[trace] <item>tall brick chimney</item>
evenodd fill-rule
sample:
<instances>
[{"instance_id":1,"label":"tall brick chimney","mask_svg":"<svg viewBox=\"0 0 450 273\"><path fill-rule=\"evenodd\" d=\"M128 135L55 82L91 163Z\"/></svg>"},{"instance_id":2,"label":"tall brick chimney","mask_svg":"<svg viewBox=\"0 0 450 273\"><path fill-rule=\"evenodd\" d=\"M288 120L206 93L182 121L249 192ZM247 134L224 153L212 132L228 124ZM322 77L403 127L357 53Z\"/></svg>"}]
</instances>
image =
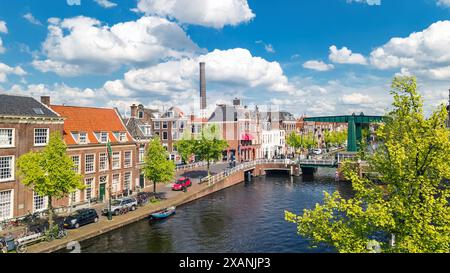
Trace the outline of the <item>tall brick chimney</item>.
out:
<instances>
[{"instance_id":1,"label":"tall brick chimney","mask_svg":"<svg viewBox=\"0 0 450 273\"><path fill-rule=\"evenodd\" d=\"M206 100L206 83L205 68L205 64L204 62L200 62L200 110L202 110L206 109L207 105Z\"/></svg>"},{"instance_id":2,"label":"tall brick chimney","mask_svg":"<svg viewBox=\"0 0 450 273\"><path fill-rule=\"evenodd\" d=\"M47 105L45 106L50 106L50 96L41 96L40 99L41 103Z\"/></svg>"},{"instance_id":3,"label":"tall brick chimney","mask_svg":"<svg viewBox=\"0 0 450 273\"><path fill-rule=\"evenodd\" d=\"M130 106L131 110L131 114L130 112L132 118L135 118L137 115L137 109L138 107L134 104Z\"/></svg>"}]
</instances>

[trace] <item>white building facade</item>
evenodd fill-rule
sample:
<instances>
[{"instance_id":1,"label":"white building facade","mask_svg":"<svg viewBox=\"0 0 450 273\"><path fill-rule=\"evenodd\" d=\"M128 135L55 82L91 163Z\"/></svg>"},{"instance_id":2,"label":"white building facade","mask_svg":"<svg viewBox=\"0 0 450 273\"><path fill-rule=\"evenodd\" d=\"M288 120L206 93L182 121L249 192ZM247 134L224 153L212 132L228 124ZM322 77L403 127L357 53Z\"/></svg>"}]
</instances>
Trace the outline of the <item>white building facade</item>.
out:
<instances>
[{"instance_id":1,"label":"white building facade","mask_svg":"<svg viewBox=\"0 0 450 273\"><path fill-rule=\"evenodd\" d=\"M273 158L286 152L286 134L284 130L263 130L261 134L261 150L260 148L261 153L260 157L262 158L269 159Z\"/></svg>"}]
</instances>

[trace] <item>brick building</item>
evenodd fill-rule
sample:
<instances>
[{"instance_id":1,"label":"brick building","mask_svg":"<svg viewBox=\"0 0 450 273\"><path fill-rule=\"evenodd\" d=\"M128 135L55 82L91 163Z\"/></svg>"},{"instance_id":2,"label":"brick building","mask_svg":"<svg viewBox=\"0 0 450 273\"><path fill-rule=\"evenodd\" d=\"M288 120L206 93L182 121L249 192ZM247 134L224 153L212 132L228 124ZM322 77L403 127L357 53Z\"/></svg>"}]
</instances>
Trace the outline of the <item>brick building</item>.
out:
<instances>
[{"instance_id":1,"label":"brick building","mask_svg":"<svg viewBox=\"0 0 450 273\"><path fill-rule=\"evenodd\" d=\"M153 120L154 132L155 136L159 136L161 141L162 145L166 148L170 155L170 159L175 161L177 163L181 163L182 160L175 148L174 145L182 136L184 132L188 127L189 117L185 115L181 109L177 107L171 107L160 116L155 117Z\"/></svg>"},{"instance_id":2,"label":"brick building","mask_svg":"<svg viewBox=\"0 0 450 273\"><path fill-rule=\"evenodd\" d=\"M22 216L28 213L43 210L47 208L47 198L39 196L21 183L16 170L15 164L20 156L31 151L39 151L48 144L50 133L57 131L62 133L63 129L63 118L43 104L30 97L6 95L0 93L0 221L9 218ZM54 205L58 205L57 200Z\"/></svg>"},{"instance_id":3,"label":"brick building","mask_svg":"<svg viewBox=\"0 0 450 273\"><path fill-rule=\"evenodd\" d=\"M219 104L209 118L208 123L217 124L222 132L223 137L228 143L228 149L223 152L223 160L229 160L234 156L235 159L239 161L246 161L256 159L260 157L260 150L261 146L260 137L261 130L260 125L260 114L257 106L253 111L246 106L242 106L239 99L234 99L232 105Z\"/></svg>"},{"instance_id":4,"label":"brick building","mask_svg":"<svg viewBox=\"0 0 450 273\"><path fill-rule=\"evenodd\" d=\"M140 188L144 188L151 185L150 181L146 181L143 172L141 171L144 161L145 154L148 146L148 144L154 135L153 121L158 115L158 111L156 110L146 108L141 104L137 106L134 103L130 108L131 112L130 117L123 119L128 131L131 135L136 143L135 154L134 158L138 169L139 180L138 184Z\"/></svg>"},{"instance_id":5,"label":"brick building","mask_svg":"<svg viewBox=\"0 0 450 273\"><path fill-rule=\"evenodd\" d=\"M109 196L114 197L129 193L130 190L134 190L136 185L139 185L139 175L138 168L136 164L136 144L123 122L117 109L82 107L59 105L52 105L49 107L65 119L64 124L64 140L68 147L67 153L77 165L76 169L83 177L86 189L82 191L78 191L70 197L69 203L73 205L87 202L91 199L96 198L103 201L108 200ZM108 159L108 154L106 146L109 141L112 147L111 163Z\"/></svg>"}]
</instances>

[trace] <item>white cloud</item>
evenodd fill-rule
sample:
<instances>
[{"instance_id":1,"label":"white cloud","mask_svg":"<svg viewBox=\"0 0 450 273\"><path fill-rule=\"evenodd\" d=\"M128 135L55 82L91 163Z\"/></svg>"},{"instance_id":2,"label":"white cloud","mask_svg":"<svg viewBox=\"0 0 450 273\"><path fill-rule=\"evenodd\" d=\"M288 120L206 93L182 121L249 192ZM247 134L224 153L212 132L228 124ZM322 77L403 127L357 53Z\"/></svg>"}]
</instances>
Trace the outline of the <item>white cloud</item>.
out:
<instances>
[{"instance_id":1,"label":"white cloud","mask_svg":"<svg viewBox=\"0 0 450 273\"><path fill-rule=\"evenodd\" d=\"M327 64L322 61L312 60L305 62L303 65L304 68L308 69L322 72L327 71L334 69L334 65L330 64Z\"/></svg>"},{"instance_id":2,"label":"white cloud","mask_svg":"<svg viewBox=\"0 0 450 273\"><path fill-rule=\"evenodd\" d=\"M372 100L370 97L370 96L359 93L351 93L353 94L343 95L342 98L342 102L346 104L354 105L358 105L365 104L372 102Z\"/></svg>"},{"instance_id":3,"label":"white cloud","mask_svg":"<svg viewBox=\"0 0 450 273\"><path fill-rule=\"evenodd\" d=\"M55 61L47 59L48 60L33 60L32 65L37 69L44 73L49 72L53 72L61 76L66 77L71 77L78 76L82 74L83 74L83 69L79 65L75 65L57 61Z\"/></svg>"},{"instance_id":4,"label":"white cloud","mask_svg":"<svg viewBox=\"0 0 450 273\"><path fill-rule=\"evenodd\" d=\"M77 6L81 5L81 0L66 0L67 4L71 6L75 5L79 5Z\"/></svg>"},{"instance_id":5,"label":"white cloud","mask_svg":"<svg viewBox=\"0 0 450 273\"><path fill-rule=\"evenodd\" d=\"M357 64L364 65L368 64L366 58L362 55L357 53L353 53L351 50L346 47L339 49L334 45L329 48L330 50L329 58L332 62L342 64Z\"/></svg>"},{"instance_id":6,"label":"white cloud","mask_svg":"<svg viewBox=\"0 0 450 273\"><path fill-rule=\"evenodd\" d=\"M450 0L437 0L437 5L440 6L450 7Z\"/></svg>"},{"instance_id":7,"label":"white cloud","mask_svg":"<svg viewBox=\"0 0 450 273\"><path fill-rule=\"evenodd\" d=\"M26 75L26 73L20 66L12 67L9 66L3 63L0 63L0 82L3 83L7 81L7 75L11 74L15 75L22 76Z\"/></svg>"},{"instance_id":8,"label":"white cloud","mask_svg":"<svg viewBox=\"0 0 450 273\"><path fill-rule=\"evenodd\" d=\"M8 33L8 28L7 30L6 22L0 20L0 33ZM5 52L5 48L3 46L3 42L1 38L0 39L0 54L4 53Z\"/></svg>"},{"instance_id":9,"label":"white cloud","mask_svg":"<svg viewBox=\"0 0 450 273\"><path fill-rule=\"evenodd\" d=\"M406 70L413 74L420 75L437 80L446 80L450 75L450 21L440 21L433 24L423 31L413 33L405 38L393 38L386 44L373 50L370 57L370 61L372 65L379 69L392 69L396 68Z\"/></svg>"},{"instance_id":10,"label":"white cloud","mask_svg":"<svg viewBox=\"0 0 450 273\"><path fill-rule=\"evenodd\" d=\"M381 5L381 0L347 0L347 3L354 3L352 2L367 4L371 6L374 5Z\"/></svg>"},{"instance_id":11,"label":"white cloud","mask_svg":"<svg viewBox=\"0 0 450 273\"><path fill-rule=\"evenodd\" d=\"M192 55L200 50L197 46L178 25L163 18L153 17L143 17L135 21L119 23L110 27L102 25L100 21L93 18L80 16L62 20L56 18L50 18L48 27L49 33L43 44L43 53L47 56L47 60L37 60L33 62L34 67L44 72L52 71L62 76L75 76L90 73L108 73L118 69L123 65L132 64L148 64L171 58L180 58Z\"/></svg>"},{"instance_id":12,"label":"white cloud","mask_svg":"<svg viewBox=\"0 0 450 273\"><path fill-rule=\"evenodd\" d=\"M368 115L376 115L385 114L391 102L391 97L388 93L390 84L390 78L381 78L366 74L361 74L353 76L350 74L338 80L323 82L315 78L295 78L291 79L292 83L298 87L297 95L286 98L279 98L273 99L273 95L269 100L273 103L279 105L280 109L283 109L299 115L307 115L311 116L324 115L339 115L357 113L363 112Z\"/></svg>"},{"instance_id":13,"label":"white cloud","mask_svg":"<svg viewBox=\"0 0 450 273\"><path fill-rule=\"evenodd\" d=\"M109 81L104 84L103 88L108 94L120 97L130 97L133 93L134 92L124 86L122 81L118 80L114 80L116 81Z\"/></svg>"},{"instance_id":14,"label":"white cloud","mask_svg":"<svg viewBox=\"0 0 450 273\"><path fill-rule=\"evenodd\" d=\"M6 23L5 21L1 21L0 19L0 33L8 33L8 29L7 28Z\"/></svg>"},{"instance_id":15,"label":"white cloud","mask_svg":"<svg viewBox=\"0 0 450 273\"><path fill-rule=\"evenodd\" d=\"M215 50L207 54L191 58L185 58L181 60L170 61L146 68L142 69L132 69L125 74L120 87L116 81L113 86L118 86L119 89L127 88L139 91L162 95L170 95L174 93L180 93L188 91L197 91L198 69L199 62L206 62L206 67L208 84L225 84L228 86L234 86L239 89L261 87L272 91L283 92L293 92L294 88L288 81L287 77L283 73L282 69L279 63L275 62L269 62L262 58L252 56L250 52L245 49L238 48L227 50Z\"/></svg>"},{"instance_id":16,"label":"white cloud","mask_svg":"<svg viewBox=\"0 0 450 273\"><path fill-rule=\"evenodd\" d=\"M80 105L85 106L94 106L96 102L100 102L103 107L105 102L103 99L104 95L101 90L94 90L89 88L83 89L68 86L64 84L56 83L51 85L40 84L20 85L18 84L14 85L10 88L10 92L21 95L31 96L39 100L40 96L47 95L51 97L51 103L54 104Z\"/></svg>"},{"instance_id":17,"label":"white cloud","mask_svg":"<svg viewBox=\"0 0 450 273\"><path fill-rule=\"evenodd\" d=\"M5 48L3 46L3 42L1 38L0 39L0 54L4 53L5 52Z\"/></svg>"},{"instance_id":18,"label":"white cloud","mask_svg":"<svg viewBox=\"0 0 450 273\"><path fill-rule=\"evenodd\" d=\"M265 52L271 53L275 53L275 50L273 46L271 45L273 44L267 44L260 40L259 40L254 43L261 44L263 45L265 50L267 51Z\"/></svg>"},{"instance_id":19,"label":"white cloud","mask_svg":"<svg viewBox=\"0 0 450 273\"><path fill-rule=\"evenodd\" d=\"M22 17L24 18L29 22L36 25L42 25L42 23L37 19L29 12L27 13Z\"/></svg>"},{"instance_id":20,"label":"white cloud","mask_svg":"<svg viewBox=\"0 0 450 273\"><path fill-rule=\"evenodd\" d=\"M146 14L164 16L175 19L182 23L218 28L222 28L226 25L237 25L244 22L248 22L255 17L246 0L169 0L138 0L137 10Z\"/></svg>"},{"instance_id":21,"label":"white cloud","mask_svg":"<svg viewBox=\"0 0 450 273\"><path fill-rule=\"evenodd\" d=\"M94 0L96 3L105 8L109 8L116 7L117 5L117 4L108 0Z\"/></svg>"}]
</instances>

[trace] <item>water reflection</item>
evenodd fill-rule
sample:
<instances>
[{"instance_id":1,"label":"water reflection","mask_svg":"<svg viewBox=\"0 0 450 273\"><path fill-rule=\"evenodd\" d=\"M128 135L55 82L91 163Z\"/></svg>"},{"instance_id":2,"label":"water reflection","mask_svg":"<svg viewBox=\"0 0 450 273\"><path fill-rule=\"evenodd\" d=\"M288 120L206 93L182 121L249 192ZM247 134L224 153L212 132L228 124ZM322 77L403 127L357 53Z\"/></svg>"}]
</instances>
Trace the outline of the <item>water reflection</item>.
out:
<instances>
[{"instance_id":1,"label":"water reflection","mask_svg":"<svg viewBox=\"0 0 450 273\"><path fill-rule=\"evenodd\" d=\"M291 177L285 174L271 174L265 177L256 178L251 182L240 184L177 208L177 213L169 219L157 222L141 221L86 241L82 243L82 252L213 252L217 253L242 252L334 252L332 248L324 246L312 250L309 246L309 241L297 235L295 225L284 221L284 209L301 214L304 208L313 208L317 202L323 202L323 191L333 192L338 189L346 198L351 195L350 184L334 181L334 170L323 169L313 176L297 177Z\"/></svg>"}]
</instances>

